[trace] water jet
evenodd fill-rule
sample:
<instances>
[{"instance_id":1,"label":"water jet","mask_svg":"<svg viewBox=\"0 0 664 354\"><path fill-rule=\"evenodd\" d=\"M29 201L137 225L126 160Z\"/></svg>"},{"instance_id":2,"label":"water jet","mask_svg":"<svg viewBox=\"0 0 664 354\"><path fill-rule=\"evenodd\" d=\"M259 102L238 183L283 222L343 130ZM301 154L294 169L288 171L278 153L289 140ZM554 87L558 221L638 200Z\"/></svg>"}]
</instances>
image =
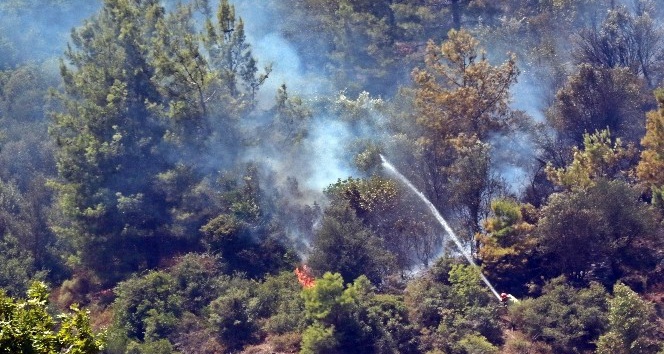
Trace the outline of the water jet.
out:
<instances>
[{"instance_id":1,"label":"water jet","mask_svg":"<svg viewBox=\"0 0 664 354\"><path fill-rule=\"evenodd\" d=\"M380 155L383 167L389 172L395 176L418 196L427 206L436 219L455 243L459 251L469 263L480 271L479 273L483 281L488 287L497 299L500 301L501 297L486 277L481 272L480 268L475 262L472 257L464 248L461 242L455 233L435 207L422 192L421 192L404 176L381 154Z\"/></svg>"}]
</instances>

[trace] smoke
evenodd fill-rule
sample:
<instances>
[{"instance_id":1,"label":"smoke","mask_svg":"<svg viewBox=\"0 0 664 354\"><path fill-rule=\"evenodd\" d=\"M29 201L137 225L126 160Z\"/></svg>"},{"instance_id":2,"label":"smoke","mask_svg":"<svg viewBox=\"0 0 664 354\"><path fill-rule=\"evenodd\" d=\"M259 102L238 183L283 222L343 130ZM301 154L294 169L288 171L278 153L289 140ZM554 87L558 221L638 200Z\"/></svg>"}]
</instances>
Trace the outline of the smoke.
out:
<instances>
[{"instance_id":1,"label":"smoke","mask_svg":"<svg viewBox=\"0 0 664 354\"><path fill-rule=\"evenodd\" d=\"M95 13L101 8L101 1L78 0L58 1L51 2L47 1L27 0L22 2L4 1L0 4L0 65L8 67L16 65L20 63L34 61L42 61L61 56L68 41L71 29L82 24L83 20Z\"/></svg>"},{"instance_id":2,"label":"smoke","mask_svg":"<svg viewBox=\"0 0 664 354\"><path fill-rule=\"evenodd\" d=\"M259 38L253 39L249 36L249 42L252 43L253 54L263 63L268 63L272 64L272 71L269 78L265 82L258 96L258 106L261 108L268 108L274 104L274 94L283 83L287 83L288 87L292 88L294 93L306 97L314 97L326 95L331 92L330 83L319 75L305 71L300 58L295 50L294 46L277 33L269 33Z\"/></svg>"},{"instance_id":3,"label":"smoke","mask_svg":"<svg viewBox=\"0 0 664 354\"><path fill-rule=\"evenodd\" d=\"M274 103L274 94L283 83L287 84L292 93L311 99L325 96L334 92L331 82L318 71L310 71L306 68L319 67L316 63L304 63L297 51L295 45L282 36L282 30L285 25L279 17L278 9L272 1L264 0L245 0L234 3L237 16L243 18L248 42L252 44L252 52L262 65L272 64L272 71L269 78L265 82L258 97L259 101L259 107L268 108ZM321 52L321 56L326 54Z\"/></svg>"},{"instance_id":4,"label":"smoke","mask_svg":"<svg viewBox=\"0 0 664 354\"><path fill-rule=\"evenodd\" d=\"M342 122L326 117L314 125L311 137L312 150L314 154L311 158L311 162L314 169L312 174L306 183L307 186L315 190L321 190L337 180L345 178L356 174L349 162L348 150L349 138L353 136L350 132L348 127Z\"/></svg>"},{"instance_id":5,"label":"smoke","mask_svg":"<svg viewBox=\"0 0 664 354\"><path fill-rule=\"evenodd\" d=\"M504 181L510 193L518 196L529 185L536 167L536 147L531 135L526 131L515 131L508 135L497 135L490 138L490 143L492 147L491 154L492 169L497 173L500 179Z\"/></svg>"},{"instance_id":6,"label":"smoke","mask_svg":"<svg viewBox=\"0 0 664 354\"><path fill-rule=\"evenodd\" d=\"M359 139L376 135L375 131L369 126L362 123L362 119L375 120L375 115L354 119L342 116L349 111L337 102L339 98L351 103L325 75L325 66L326 52L320 52L318 58L308 55L305 60L295 44L284 37L285 28L296 24L284 22L280 12L283 6L268 0L247 0L235 2L236 15L244 20L247 40L252 46L252 53L258 60L260 66L271 65L272 71L258 94L258 108L264 112L259 119L253 122L258 129L274 129L273 107L275 103L275 95L281 84L286 84L289 97L300 97L306 106L312 110L312 117L305 125L306 135L295 147L274 146L264 141L245 153L244 160L263 161L267 168L276 174L276 181L283 187L293 178L297 178L302 194L302 203L320 202L324 200L322 191L331 184L341 179L356 176L360 173L352 164L353 157L351 145ZM366 96L362 102L370 104ZM363 109L363 113L368 113L372 109Z\"/></svg>"}]
</instances>

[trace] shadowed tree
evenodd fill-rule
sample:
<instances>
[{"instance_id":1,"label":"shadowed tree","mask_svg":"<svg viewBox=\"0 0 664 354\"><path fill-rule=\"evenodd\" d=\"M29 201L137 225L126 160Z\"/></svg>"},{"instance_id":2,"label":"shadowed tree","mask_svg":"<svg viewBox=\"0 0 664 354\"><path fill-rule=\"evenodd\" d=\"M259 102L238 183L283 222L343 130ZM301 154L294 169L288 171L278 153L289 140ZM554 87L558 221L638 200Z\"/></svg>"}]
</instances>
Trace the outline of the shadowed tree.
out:
<instances>
[{"instance_id":1,"label":"shadowed tree","mask_svg":"<svg viewBox=\"0 0 664 354\"><path fill-rule=\"evenodd\" d=\"M599 284L593 283L587 288L576 289L567 284L564 276L554 279L544 286L542 296L531 299L525 299L509 308L510 314L516 326L532 338L549 344L556 352L565 353L584 353L588 350L594 348L594 343L606 327L607 301L606 290Z\"/></svg>"},{"instance_id":2,"label":"shadowed tree","mask_svg":"<svg viewBox=\"0 0 664 354\"><path fill-rule=\"evenodd\" d=\"M328 271L340 273L343 279L350 281L364 274L367 278L379 285L383 279L393 267L394 256L386 250L382 240L371 231L355 214L353 210L346 206L336 205L325 210L320 228L316 233L312 241L312 250L307 262L316 272L323 273Z\"/></svg>"},{"instance_id":3,"label":"shadowed tree","mask_svg":"<svg viewBox=\"0 0 664 354\"><path fill-rule=\"evenodd\" d=\"M583 134L606 129L610 130L615 137L619 137L628 142L635 142L643 133L643 113L650 103L644 93L644 86L641 80L625 68L608 68L594 67L587 64L580 64L576 73L569 77L564 86L557 92L555 101L547 117L553 126L565 140L568 146L578 145L583 142Z\"/></svg>"}]
</instances>

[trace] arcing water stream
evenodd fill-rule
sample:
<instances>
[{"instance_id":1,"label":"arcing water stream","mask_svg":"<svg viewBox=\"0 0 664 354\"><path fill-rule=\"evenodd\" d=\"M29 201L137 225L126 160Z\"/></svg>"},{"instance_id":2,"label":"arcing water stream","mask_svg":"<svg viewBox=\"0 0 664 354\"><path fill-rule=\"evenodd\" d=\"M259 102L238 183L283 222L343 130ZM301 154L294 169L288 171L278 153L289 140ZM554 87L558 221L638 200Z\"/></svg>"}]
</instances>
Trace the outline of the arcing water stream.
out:
<instances>
[{"instance_id":1,"label":"arcing water stream","mask_svg":"<svg viewBox=\"0 0 664 354\"><path fill-rule=\"evenodd\" d=\"M452 239L458 248L460 253L462 254L471 265L479 269L478 265L474 261L471 255L465 251L462 244L454 232L432 203L427 199L425 195L421 192L404 176L390 163L386 160L384 156L380 155L382 161L382 165L391 173L410 188L428 207L435 217ZM481 278L491 291L498 299L500 302L501 297L486 277L480 272Z\"/></svg>"}]
</instances>

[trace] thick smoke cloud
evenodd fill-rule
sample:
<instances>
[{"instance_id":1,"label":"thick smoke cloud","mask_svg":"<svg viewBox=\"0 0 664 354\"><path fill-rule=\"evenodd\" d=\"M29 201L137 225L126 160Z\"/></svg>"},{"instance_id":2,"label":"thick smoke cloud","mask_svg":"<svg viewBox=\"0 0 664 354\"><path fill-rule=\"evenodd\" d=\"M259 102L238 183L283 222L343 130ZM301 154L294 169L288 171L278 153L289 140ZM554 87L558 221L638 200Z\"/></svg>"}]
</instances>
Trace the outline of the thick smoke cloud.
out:
<instances>
[{"instance_id":1,"label":"thick smoke cloud","mask_svg":"<svg viewBox=\"0 0 664 354\"><path fill-rule=\"evenodd\" d=\"M330 98L339 93L322 73L322 57L327 53L321 53L321 63L304 63L295 46L280 34L283 24L278 17L278 12L271 1L255 0L235 1L236 14L244 20L247 38L252 47L252 52L262 66L271 64L272 71L262 87L258 97L258 108L266 111L274 105L276 92L282 84L287 84L289 97L298 96L313 109L311 120L306 128L307 136L301 147L294 156L271 146L259 145L245 156L249 159L265 162L277 175L278 181L285 182L294 176L298 179L300 187L306 191L305 195L311 196L319 193L325 188L339 179L344 179L357 173L351 163L352 159L347 148L357 136L347 124L332 114ZM268 116L268 121L261 121L265 126L270 124ZM314 72L307 68L319 68ZM308 198L307 202L313 201Z\"/></svg>"}]
</instances>

